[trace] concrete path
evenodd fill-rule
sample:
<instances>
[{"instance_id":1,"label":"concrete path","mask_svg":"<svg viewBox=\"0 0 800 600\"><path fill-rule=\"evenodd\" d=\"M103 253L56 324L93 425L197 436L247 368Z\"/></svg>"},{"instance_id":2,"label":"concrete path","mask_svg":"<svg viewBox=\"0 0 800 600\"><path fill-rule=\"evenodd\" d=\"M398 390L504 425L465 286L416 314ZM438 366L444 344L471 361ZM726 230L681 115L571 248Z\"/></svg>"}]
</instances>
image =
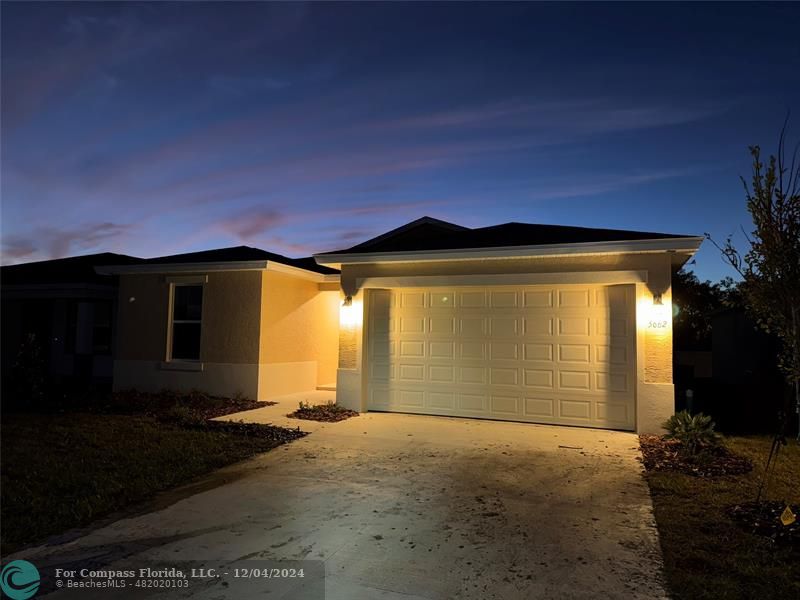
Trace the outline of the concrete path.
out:
<instances>
[{"instance_id":1,"label":"concrete path","mask_svg":"<svg viewBox=\"0 0 800 600\"><path fill-rule=\"evenodd\" d=\"M165 496L158 510L118 521L73 540L28 550L14 558L27 558L38 566L75 565L109 568L126 561L251 561L268 559L324 561L326 600L404 599L666 598L661 581L662 564L648 490L641 474L636 437L628 433L449 418L371 413L336 424L300 423L303 429L314 430L309 436L237 466L220 471L205 484ZM244 598L257 596L259 583L235 592L219 581L193 590L152 591L157 598ZM277 405L231 417L283 424L282 415L298 406L294 397ZM108 598L108 591L63 590L52 597ZM291 593L266 597L317 599ZM132 597L118 590L113 597Z\"/></svg>"}]
</instances>

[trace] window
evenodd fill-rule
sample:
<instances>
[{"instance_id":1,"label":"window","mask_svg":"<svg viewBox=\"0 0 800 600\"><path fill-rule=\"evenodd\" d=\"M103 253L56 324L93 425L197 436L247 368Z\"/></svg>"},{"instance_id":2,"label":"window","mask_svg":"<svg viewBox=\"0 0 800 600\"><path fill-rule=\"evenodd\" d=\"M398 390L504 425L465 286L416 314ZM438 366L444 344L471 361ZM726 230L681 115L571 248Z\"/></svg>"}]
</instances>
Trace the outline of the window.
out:
<instances>
[{"instance_id":1,"label":"window","mask_svg":"<svg viewBox=\"0 0 800 600\"><path fill-rule=\"evenodd\" d=\"M112 333L111 302L97 302L94 304L93 319L92 344L92 353L96 355L111 355Z\"/></svg>"},{"instance_id":2,"label":"window","mask_svg":"<svg viewBox=\"0 0 800 600\"><path fill-rule=\"evenodd\" d=\"M187 285L175 284L173 288L173 302L171 351L170 358L176 360L199 360L200 356L201 322L203 285Z\"/></svg>"}]
</instances>

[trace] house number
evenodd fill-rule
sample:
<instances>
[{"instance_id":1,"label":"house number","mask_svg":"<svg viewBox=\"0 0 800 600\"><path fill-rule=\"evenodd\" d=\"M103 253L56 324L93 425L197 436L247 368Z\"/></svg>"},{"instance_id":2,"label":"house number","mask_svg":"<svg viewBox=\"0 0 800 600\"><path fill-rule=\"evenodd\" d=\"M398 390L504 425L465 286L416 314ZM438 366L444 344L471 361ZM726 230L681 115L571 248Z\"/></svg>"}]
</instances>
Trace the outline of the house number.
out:
<instances>
[{"instance_id":1,"label":"house number","mask_svg":"<svg viewBox=\"0 0 800 600\"><path fill-rule=\"evenodd\" d=\"M653 321L652 320L648 322L648 328L653 329L666 329L669 323L665 320Z\"/></svg>"}]
</instances>

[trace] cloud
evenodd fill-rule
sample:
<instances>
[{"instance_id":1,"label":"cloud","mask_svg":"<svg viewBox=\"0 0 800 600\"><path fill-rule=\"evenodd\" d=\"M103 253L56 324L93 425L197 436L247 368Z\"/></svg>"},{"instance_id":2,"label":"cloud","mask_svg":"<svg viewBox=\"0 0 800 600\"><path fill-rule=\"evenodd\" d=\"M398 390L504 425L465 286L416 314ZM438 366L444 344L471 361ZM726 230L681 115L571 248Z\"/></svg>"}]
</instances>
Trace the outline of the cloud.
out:
<instances>
[{"instance_id":1,"label":"cloud","mask_svg":"<svg viewBox=\"0 0 800 600\"><path fill-rule=\"evenodd\" d=\"M99 248L100 244L114 239L117 243L119 238L130 231L132 227L128 225L105 222L87 223L71 228L60 228L48 226L38 227L26 235L17 234L3 237L3 257L16 261L23 258L40 257L48 259L60 258L81 253ZM107 247L101 250L106 251Z\"/></svg>"},{"instance_id":2,"label":"cloud","mask_svg":"<svg viewBox=\"0 0 800 600\"><path fill-rule=\"evenodd\" d=\"M6 236L3 241L2 246L2 254L3 264L12 264L29 257L34 256L37 250L36 246L32 241L19 236Z\"/></svg>"},{"instance_id":3,"label":"cloud","mask_svg":"<svg viewBox=\"0 0 800 600\"><path fill-rule=\"evenodd\" d=\"M219 221L218 224L221 229L232 234L241 240L247 241L258 237L282 224L286 221L286 216L271 208L257 208L249 208L237 214Z\"/></svg>"},{"instance_id":4,"label":"cloud","mask_svg":"<svg viewBox=\"0 0 800 600\"><path fill-rule=\"evenodd\" d=\"M506 101L470 106L462 106L398 119L374 122L375 129L403 129L414 128L426 130L460 130L466 128L512 128L518 130L561 135L564 142L575 136L653 128L688 123L711 117L725 110L724 106L708 105L665 106L661 105L632 104L625 99L607 99L543 101L528 100Z\"/></svg>"},{"instance_id":5,"label":"cloud","mask_svg":"<svg viewBox=\"0 0 800 600\"><path fill-rule=\"evenodd\" d=\"M574 198L604 194L659 181L676 178L694 176L714 169L712 167L702 168L693 167L682 169L668 169L629 174L613 175L594 178L584 182L575 183L574 179L570 178L570 183L558 183L546 185L542 187L537 186L535 190L530 194L529 198L535 200L548 200Z\"/></svg>"}]
</instances>

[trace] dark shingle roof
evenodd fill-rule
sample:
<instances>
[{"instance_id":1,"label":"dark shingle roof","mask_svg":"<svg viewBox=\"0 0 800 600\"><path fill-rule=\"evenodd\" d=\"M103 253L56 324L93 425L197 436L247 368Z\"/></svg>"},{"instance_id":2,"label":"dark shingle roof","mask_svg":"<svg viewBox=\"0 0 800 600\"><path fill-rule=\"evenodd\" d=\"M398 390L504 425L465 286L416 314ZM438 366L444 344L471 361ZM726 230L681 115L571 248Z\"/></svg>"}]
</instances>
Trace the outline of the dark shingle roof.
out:
<instances>
[{"instance_id":1,"label":"dark shingle roof","mask_svg":"<svg viewBox=\"0 0 800 600\"><path fill-rule=\"evenodd\" d=\"M492 226L472 229L428 217L424 217L399 228L350 248L320 255L422 251L431 250L446 250L560 244L683 238L692 236L637 231L520 223L513 222Z\"/></svg>"},{"instance_id":2,"label":"dark shingle roof","mask_svg":"<svg viewBox=\"0 0 800 600\"><path fill-rule=\"evenodd\" d=\"M159 257L145 260L143 264L157 265L162 264L183 264L221 262L271 261L323 274L339 274L338 270L318 265L312 257L294 259L256 248L247 246L232 247Z\"/></svg>"},{"instance_id":3,"label":"dark shingle roof","mask_svg":"<svg viewBox=\"0 0 800 600\"><path fill-rule=\"evenodd\" d=\"M0 269L0 281L5 285L75 284L79 283L108 284L112 283L112 278L106 275L100 275L95 272L94 267L108 265L128 265L142 263L143 259L126 255L106 252L102 253L5 266Z\"/></svg>"}]
</instances>

